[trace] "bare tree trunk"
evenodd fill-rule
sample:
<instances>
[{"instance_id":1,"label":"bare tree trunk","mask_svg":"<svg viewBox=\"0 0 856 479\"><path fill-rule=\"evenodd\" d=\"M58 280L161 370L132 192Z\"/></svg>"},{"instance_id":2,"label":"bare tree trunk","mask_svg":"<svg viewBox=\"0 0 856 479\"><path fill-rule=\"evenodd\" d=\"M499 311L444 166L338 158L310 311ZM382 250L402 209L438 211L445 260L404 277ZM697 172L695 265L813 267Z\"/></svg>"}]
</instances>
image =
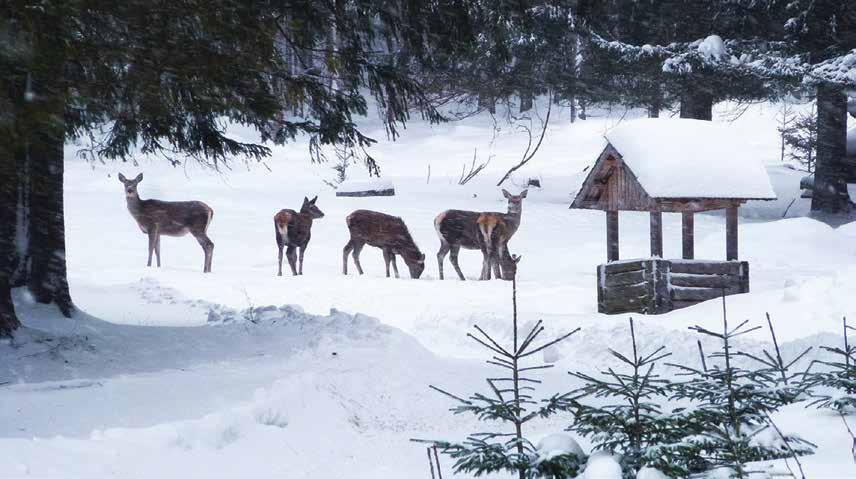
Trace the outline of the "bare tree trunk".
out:
<instances>
[{"instance_id":1,"label":"bare tree trunk","mask_svg":"<svg viewBox=\"0 0 856 479\"><path fill-rule=\"evenodd\" d=\"M522 113L531 110L533 107L534 100L532 94L529 92L520 92L520 105L519 109L520 113Z\"/></svg>"},{"instance_id":2,"label":"bare tree trunk","mask_svg":"<svg viewBox=\"0 0 856 479\"><path fill-rule=\"evenodd\" d=\"M21 325L15 313L11 297L11 277L14 267L16 247L15 240L17 186L16 165L12 146L13 136L10 122L0 120L0 337L9 335Z\"/></svg>"},{"instance_id":3,"label":"bare tree trunk","mask_svg":"<svg viewBox=\"0 0 856 479\"><path fill-rule=\"evenodd\" d=\"M681 118L697 119L711 121L712 119L713 98L711 94L700 90L696 90L691 92L686 92L681 96L680 115Z\"/></svg>"},{"instance_id":4,"label":"bare tree trunk","mask_svg":"<svg viewBox=\"0 0 856 479\"><path fill-rule=\"evenodd\" d=\"M848 212L850 208L850 199L847 191L845 158L846 149L847 98L842 90L830 85L822 84L817 86L817 152L815 160L815 177L811 210L834 214Z\"/></svg>"}]
</instances>

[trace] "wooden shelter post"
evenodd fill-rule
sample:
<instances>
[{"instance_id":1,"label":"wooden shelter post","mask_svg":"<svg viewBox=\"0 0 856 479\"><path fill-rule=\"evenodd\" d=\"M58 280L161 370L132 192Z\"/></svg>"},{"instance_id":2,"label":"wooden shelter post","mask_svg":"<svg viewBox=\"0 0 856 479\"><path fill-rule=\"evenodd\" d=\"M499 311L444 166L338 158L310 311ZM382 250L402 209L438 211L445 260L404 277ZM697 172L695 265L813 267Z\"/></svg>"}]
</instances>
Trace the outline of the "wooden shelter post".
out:
<instances>
[{"instance_id":1,"label":"wooden shelter post","mask_svg":"<svg viewBox=\"0 0 856 479\"><path fill-rule=\"evenodd\" d=\"M736 205L726 208L726 259L730 261L738 259L738 207Z\"/></svg>"},{"instance_id":2,"label":"wooden shelter post","mask_svg":"<svg viewBox=\"0 0 856 479\"><path fill-rule=\"evenodd\" d=\"M618 211L614 210L606 211L607 247L607 260L610 262L619 260L619 232Z\"/></svg>"},{"instance_id":3,"label":"wooden shelter post","mask_svg":"<svg viewBox=\"0 0 856 479\"><path fill-rule=\"evenodd\" d=\"M682 212L682 259L694 259L694 213L691 211Z\"/></svg>"},{"instance_id":4,"label":"wooden shelter post","mask_svg":"<svg viewBox=\"0 0 856 479\"><path fill-rule=\"evenodd\" d=\"M662 258L663 256L663 238L662 217L662 213L658 211L650 211L650 242L651 256Z\"/></svg>"}]
</instances>

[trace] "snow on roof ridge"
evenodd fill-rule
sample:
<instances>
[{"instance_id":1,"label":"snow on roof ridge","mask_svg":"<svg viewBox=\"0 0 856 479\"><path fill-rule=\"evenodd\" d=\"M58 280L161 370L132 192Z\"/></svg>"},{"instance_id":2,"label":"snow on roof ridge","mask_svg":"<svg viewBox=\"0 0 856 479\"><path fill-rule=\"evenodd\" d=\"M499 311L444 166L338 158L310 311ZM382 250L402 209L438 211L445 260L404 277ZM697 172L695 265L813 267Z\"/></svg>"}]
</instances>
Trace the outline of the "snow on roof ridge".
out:
<instances>
[{"instance_id":1,"label":"snow on roof ridge","mask_svg":"<svg viewBox=\"0 0 856 479\"><path fill-rule=\"evenodd\" d=\"M703 198L776 199L765 168L734 135L729 125L703 120L667 118L645 118L623 122L605 134L606 139L619 153L646 192L654 198Z\"/></svg>"}]
</instances>

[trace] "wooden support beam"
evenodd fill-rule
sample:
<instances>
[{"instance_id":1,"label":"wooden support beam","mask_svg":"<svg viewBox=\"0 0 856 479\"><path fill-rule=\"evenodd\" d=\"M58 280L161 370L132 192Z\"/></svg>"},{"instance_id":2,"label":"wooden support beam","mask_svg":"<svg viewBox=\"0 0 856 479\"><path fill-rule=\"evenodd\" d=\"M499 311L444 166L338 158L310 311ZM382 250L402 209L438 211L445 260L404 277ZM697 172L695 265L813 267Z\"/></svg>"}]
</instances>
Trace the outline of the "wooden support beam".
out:
<instances>
[{"instance_id":1,"label":"wooden support beam","mask_svg":"<svg viewBox=\"0 0 856 479\"><path fill-rule=\"evenodd\" d=\"M732 206L726 209L726 259L730 261L738 259L738 206Z\"/></svg>"},{"instance_id":2,"label":"wooden support beam","mask_svg":"<svg viewBox=\"0 0 856 479\"><path fill-rule=\"evenodd\" d=\"M682 259L694 259L694 212L682 212Z\"/></svg>"},{"instance_id":3,"label":"wooden support beam","mask_svg":"<svg viewBox=\"0 0 856 479\"><path fill-rule=\"evenodd\" d=\"M650 240L651 256L661 258L663 257L663 238L662 217L662 213L658 211L656 212L652 211L650 214Z\"/></svg>"},{"instance_id":4,"label":"wooden support beam","mask_svg":"<svg viewBox=\"0 0 856 479\"><path fill-rule=\"evenodd\" d=\"M606 211L607 247L607 261L610 262L619 260L619 230L618 211Z\"/></svg>"}]
</instances>

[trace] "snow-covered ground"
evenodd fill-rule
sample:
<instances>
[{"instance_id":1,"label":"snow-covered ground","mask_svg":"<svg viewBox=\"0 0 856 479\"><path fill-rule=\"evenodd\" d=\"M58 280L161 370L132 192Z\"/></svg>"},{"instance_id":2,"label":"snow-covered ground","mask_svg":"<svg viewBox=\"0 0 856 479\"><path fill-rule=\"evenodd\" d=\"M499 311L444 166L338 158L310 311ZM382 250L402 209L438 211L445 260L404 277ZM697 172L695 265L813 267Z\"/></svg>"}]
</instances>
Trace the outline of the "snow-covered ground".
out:
<instances>
[{"instance_id":1,"label":"snow-covered ground","mask_svg":"<svg viewBox=\"0 0 856 479\"><path fill-rule=\"evenodd\" d=\"M397 142L388 142L376 121L366 120L367 132L381 141L371 151L397 192L393 197L343 198L325 183L335 175L330 164L310 164L305 142L277 148L264 166L235 163L222 175L188 164L177 169L143 157L138 164L85 164L69 146L66 165L67 253L72 294L81 312L73 321L57 318L52 308L32 304L22 291L15 293L25 327L12 343L0 346L0 477L350 477L429 477L424 448L410 438L458 438L483 426L448 412L449 401L426 387L433 383L464 395L480 387L485 369L480 350L464 335L475 324L509 339L510 283L439 280L435 256L439 244L432 219L444 209L506 210L496 180L521 156L527 137L506 127L493 139L491 118L481 115L463 122L432 126L414 121ZM627 347L627 315L606 316L596 313L595 267L605 259L605 220L602 212L569 210L571 196L603 146L603 134L633 112L615 111L574 123L554 122L537 157L504 187L517 194L531 177L540 179L542 188L531 188L523 206L522 224L509 248L523 257L519 267L520 313L525 323L544 319L549 338L578 326L583 330L559 347L556 368L547 375L545 395L574 387L565 371L601 369L610 360L605 347ZM834 228L806 217L808 200L798 198L800 173L780 163L775 105L756 105L733 122L735 136L766 165L779 200L749 204L741 209L740 256L751 263L751 294L728 297L730 315L760 324L769 311L786 351L838 341L842 318L856 308L856 224ZM145 268L146 240L127 212L117 173L146 175L139 187L142 198L205 200L215 211L209 234L215 243L213 274L202 275L202 250L191 237L162 239L163 268ZM344 216L360 207L402 216L428 260L422 279L385 279L381 252L367 247L362 256L365 276L342 276L342 249L348 238ZM778 424L819 444L818 454L802 460L810 478L856 477L848 434L837 417L798 406L782 412ZM680 363L698 361L692 324L719 326L721 305L715 301L663 315L636 318L643 348L665 344ZM325 217L315 222L302 277L277 276L272 216L281 208L298 208L304 196L315 197ZM724 216L713 212L696 218L696 257L723 260L725 253ZM621 213L621 257L648 256L648 215ZM665 255L675 257L680 253L680 217L664 216ZM481 160L495 155L485 170L464 187L457 184L463 165L472 163L474 148ZM570 420L560 416L531 425L533 440L565 428ZM463 250L460 264L470 280L479 276L481 254ZM767 335L762 330L745 339L746 348L759 348ZM354 181L366 176L357 164L348 171ZM723 107L720 122L733 115Z\"/></svg>"}]
</instances>

